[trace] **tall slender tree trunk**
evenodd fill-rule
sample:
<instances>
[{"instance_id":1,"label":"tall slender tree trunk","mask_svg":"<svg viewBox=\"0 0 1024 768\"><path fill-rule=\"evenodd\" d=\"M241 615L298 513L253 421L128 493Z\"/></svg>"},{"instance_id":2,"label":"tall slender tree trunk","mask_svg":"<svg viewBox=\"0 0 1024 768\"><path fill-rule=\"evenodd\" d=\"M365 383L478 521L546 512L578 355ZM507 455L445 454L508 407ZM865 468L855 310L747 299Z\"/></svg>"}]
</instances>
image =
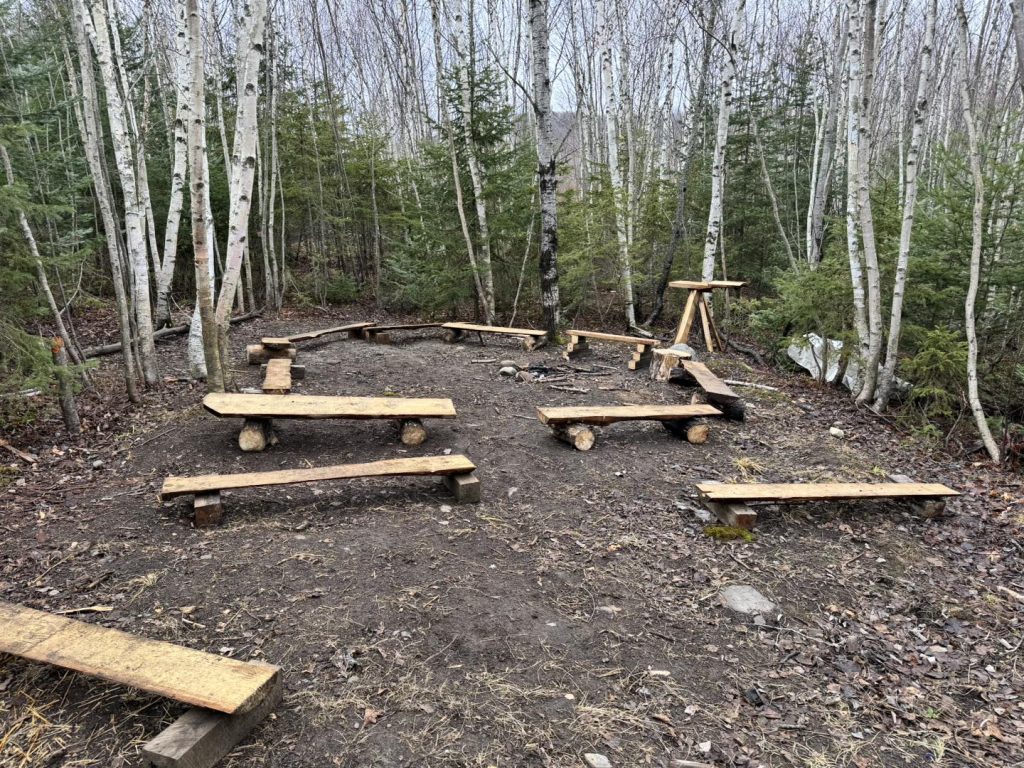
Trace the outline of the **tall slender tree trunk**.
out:
<instances>
[{"instance_id":1,"label":"tall slender tree trunk","mask_svg":"<svg viewBox=\"0 0 1024 768\"><path fill-rule=\"evenodd\" d=\"M982 441L991 459L995 462L1000 462L1000 450L990 430L980 398L977 367L978 349L975 312L975 304L979 287L982 250L984 203L984 183L978 133L973 111L971 92L972 81L968 39L969 27L963 0L957 0L956 11L958 20L957 47L960 56L959 85L962 113L968 136L971 174L974 188L974 200L972 222L972 243L969 284L965 304L965 327L968 344L967 374L968 378L968 400Z\"/></svg>"},{"instance_id":2,"label":"tall slender tree trunk","mask_svg":"<svg viewBox=\"0 0 1024 768\"><path fill-rule=\"evenodd\" d=\"M202 18L198 8L198 0L183 0L187 17L187 24L191 81L191 121L189 129L189 147L191 159L190 190L195 276L197 291L197 311L201 326L202 343L206 369L208 391L215 392L224 390L224 359L219 341L219 333L215 317L209 248L207 237L207 214L205 201L207 196L207 178L205 121L205 79L202 28Z\"/></svg>"},{"instance_id":3,"label":"tall slender tree trunk","mask_svg":"<svg viewBox=\"0 0 1024 768\"><path fill-rule=\"evenodd\" d=\"M726 42L726 46L719 103L719 109L711 174L711 199L705 239L702 267L702 280L709 281L714 279L716 253L718 249L724 211L724 194L726 163L726 151L728 140L730 118L735 95L736 81L736 58L738 50L738 38L744 18L745 0L740 0L735 10Z\"/></svg>"},{"instance_id":4,"label":"tall slender tree trunk","mask_svg":"<svg viewBox=\"0 0 1024 768\"><path fill-rule=\"evenodd\" d=\"M608 15L608 0L597 0L598 25L597 36L601 66L605 124L607 143L607 156L615 221L616 238L618 247L620 286L624 305L626 326L631 329L636 327L632 269L627 222L628 202L620 168L619 147L619 105L614 73L613 50L615 36L614 31L614 22Z\"/></svg>"},{"instance_id":5,"label":"tall slender tree trunk","mask_svg":"<svg viewBox=\"0 0 1024 768\"><path fill-rule=\"evenodd\" d=\"M880 372L874 405L875 409L881 411L887 407L893 389L902 325L902 309L907 279L911 240L918 188L918 172L922 139L931 97L931 82L935 24L937 12L937 0L930 0L926 8L925 31L919 59L919 72L910 141L907 150L904 175L902 223L891 307L889 331L885 362Z\"/></svg>"},{"instance_id":6,"label":"tall slender tree trunk","mask_svg":"<svg viewBox=\"0 0 1024 768\"><path fill-rule=\"evenodd\" d=\"M557 260L558 235L557 226L557 178L551 120L551 84L549 70L549 0L529 0L529 25L532 44L531 58L534 112L537 126L538 182L540 217L539 266L544 328L553 334L557 332L560 316L560 305Z\"/></svg>"}]
</instances>

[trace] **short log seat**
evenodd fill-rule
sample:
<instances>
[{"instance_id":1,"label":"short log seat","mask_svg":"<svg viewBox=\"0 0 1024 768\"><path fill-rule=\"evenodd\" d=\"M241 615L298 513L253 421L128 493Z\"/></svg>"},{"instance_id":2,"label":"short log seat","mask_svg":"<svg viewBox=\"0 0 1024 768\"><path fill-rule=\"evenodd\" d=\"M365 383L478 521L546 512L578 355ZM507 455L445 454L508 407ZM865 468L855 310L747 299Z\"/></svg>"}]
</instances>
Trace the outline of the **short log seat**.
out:
<instances>
[{"instance_id":1,"label":"short log seat","mask_svg":"<svg viewBox=\"0 0 1024 768\"><path fill-rule=\"evenodd\" d=\"M402 444L413 446L423 443L428 436L421 419L434 418L455 418L457 414L451 399L437 398L357 397L218 393L210 393L203 399L203 406L211 413L219 417L245 419L239 437L239 446L244 452L259 451L278 442L271 423L276 418L313 419L345 419L354 420L387 419L398 422Z\"/></svg>"},{"instance_id":2,"label":"short log seat","mask_svg":"<svg viewBox=\"0 0 1024 768\"><path fill-rule=\"evenodd\" d=\"M220 495L223 491L311 482L373 477L406 476L440 476L459 502L476 502L480 501L479 481L475 474L475 466L464 454L394 459L358 464L232 474L183 477L172 476L165 479L160 494L161 502L181 496L194 496L195 526L201 527L218 523L223 518L223 507Z\"/></svg>"},{"instance_id":3,"label":"short log seat","mask_svg":"<svg viewBox=\"0 0 1024 768\"><path fill-rule=\"evenodd\" d=\"M575 329L568 331L569 342L562 356L567 360L571 360L589 350L588 340L625 344L633 347L633 353L628 365L629 370L640 370L648 366L651 361L653 348L657 346L658 341L654 339Z\"/></svg>"},{"instance_id":4,"label":"short log seat","mask_svg":"<svg viewBox=\"0 0 1024 768\"><path fill-rule=\"evenodd\" d=\"M698 492L704 505L723 522L734 527L752 528L758 515L749 505L757 503L788 504L824 501L849 501L871 499L892 499L913 503L924 515L934 516L942 511L934 505L944 505L943 498L960 495L956 491L942 484L905 482L883 483L849 483L737 484L713 482L705 482L697 485Z\"/></svg>"},{"instance_id":5,"label":"short log seat","mask_svg":"<svg viewBox=\"0 0 1024 768\"><path fill-rule=\"evenodd\" d=\"M702 363L682 358L679 362L680 366L673 375L672 381L689 386L697 386L702 390L707 401L719 408L725 417L737 421L745 421L745 407L739 395L735 392Z\"/></svg>"},{"instance_id":6,"label":"short log seat","mask_svg":"<svg viewBox=\"0 0 1024 768\"><path fill-rule=\"evenodd\" d=\"M416 330L420 329L441 327L442 323L413 323L411 324L377 325L364 329L363 334L365 340L376 343L384 344L388 344L392 343L392 336L393 332Z\"/></svg>"},{"instance_id":7,"label":"short log seat","mask_svg":"<svg viewBox=\"0 0 1024 768\"><path fill-rule=\"evenodd\" d=\"M292 381L291 362L288 358L276 358L268 361L264 379L261 387L263 394L272 394L285 395L290 393Z\"/></svg>"},{"instance_id":8,"label":"short log seat","mask_svg":"<svg viewBox=\"0 0 1024 768\"><path fill-rule=\"evenodd\" d=\"M444 340L449 343L456 343L462 340L467 332L479 334L490 333L517 336L521 337L522 347L527 351L532 351L545 345L549 339L546 332L541 330L510 327L493 326L456 322L450 322L442 325L446 330Z\"/></svg>"},{"instance_id":9,"label":"short log seat","mask_svg":"<svg viewBox=\"0 0 1024 768\"><path fill-rule=\"evenodd\" d=\"M651 368L651 378L656 381L666 382L670 379L673 373L683 360L691 359L693 354L691 348L683 343L669 347L658 348L653 350L653 360Z\"/></svg>"},{"instance_id":10,"label":"short log seat","mask_svg":"<svg viewBox=\"0 0 1024 768\"><path fill-rule=\"evenodd\" d=\"M0 652L70 670L195 706L141 749L148 765L181 768L211 768L271 712L281 698L282 686L280 668L266 664L242 661L40 611L0 601Z\"/></svg>"},{"instance_id":11,"label":"short log seat","mask_svg":"<svg viewBox=\"0 0 1024 768\"><path fill-rule=\"evenodd\" d=\"M582 451L590 450L596 441L594 426L602 426L623 421L651 420L661 422L665 429L675 436L697 445L707 441L709 434L708 426L695 420L701 417L720 416L721 412L713 406L700 404L696 405L640 405L573 407L537 407L538 415L541 422L552 429L554 437Z\"/></svg>"}]
</instances>

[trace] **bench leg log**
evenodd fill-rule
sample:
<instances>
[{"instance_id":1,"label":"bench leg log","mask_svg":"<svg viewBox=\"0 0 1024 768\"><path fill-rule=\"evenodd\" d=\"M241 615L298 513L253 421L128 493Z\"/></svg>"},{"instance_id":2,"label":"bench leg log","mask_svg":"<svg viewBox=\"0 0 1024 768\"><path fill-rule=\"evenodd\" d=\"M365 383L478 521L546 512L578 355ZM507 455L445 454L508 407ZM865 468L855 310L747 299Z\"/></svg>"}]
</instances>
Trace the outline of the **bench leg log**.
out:
<instances>
[{"instance_id":1,"label":"bench leg log","mask_svg":"<svg viewBox=\"0 0 1024 768\"><path fill-rule=\"evenodd\" d=\"M661 422L663 426L669 433L678 438L683 439L692 444L705 444L709 438L710 429L707 424L697 422L691 419L684 419L680 420L667 420Z\"/></svg>"},{"instance_id":2,"label":"bench leg log","mask_svg":"<svg viewBox=\"0 0 1024 768\"><path fill-rule=\"evenodd\" d=\"M278 440L273 430L272 421L268 419L245 419L243 426L239 434L238 443L241 450L247 452L257 452L262 451L269 445L276 445Z\"/></svg>"},{"instance_id":3,"label":"bench leg log","mask_svg":"<svg viewBox=\"0 0 1024 768\"><path fill-rule=\"evenodd\" d=\"M596 435L593 428L584 424L560 424L552 427L553 436L557 439L571 445L578 450L583 451L587 451L591 449L596 441Z\"/></svg>"},{"instance_id":4,"label":"bench leg log","mask_svg":"<svg viewBox=\"0 0 1024 768\"><path fill-rule=\"evenodd\" d=\"M407 446L418 446L427 440L427 432L421 421L417 419L407 419L400 422L399 428L401 443Z\"/></svg>"},{"instance_id":5,"label":"bench leg log","mask_svg":"<svg viewBox=\"0 0 1024 768\"><path fill-rule=\"evenodd\" d=\"M546 345L548 341L548 336L546 334L542 336L527 336L522 338L522 346L525 351L534 351Z\"/></svg>"},{"instance_id":6,"label":"bench leg log","mask_svg":"<svg viewBox=\"0 0 1024 768\"><path fill-rule=\"evenodd\" d=\"M194 522L196 527L204 527L218 524L221 520L223 515L223 506L219 490L214 492L195 494L193 503L194 511Z\"/></svg>"},{"instance_id":7,"label":"bench leg log","mask_svg":"<svg viewBox=\"0 0 1024 768\"><path fill-rule=\"evenodd\" d=\"M462 341L464 337L464 330L450 328L445 331L443 338L445 343L457 343Z\"/></svg>"},{"instance_id":8,"label":"bench leg log","mask_svg":"<svg viewBox=\"0 0 1024 768\"><path fill-rule=\"evenodd\" d=\"M265 363L271 359L286 358L291 360L295 360L297 356L297 349L293 347L282 349L267 349L261 344L252 344L246 346L246 351L247 361L249 365L255 365Z\"/></svg>"},{"instance_id":9,"label":"bench leg log","mask_svg":"<svg viewBox=\"0 0 1024 768\"><path fill-rule=\"evenodd\" d=\"M749 530L753 528L757 519L757 513L749 505L742 503L726 503L710 501L703 501L706 508L713 513L722 524L727 526Z\"/></svg>"},{"instance_id":10,"label":"bench leg log","mask_svg":"<svg viewBox=\"0 0 1024 768\"><path fill-rule=\"evenodd\" d=\"M573 336L563 353L563 358L568 361L588 352L590 348L585 338L580 338Z\"/></svg>"},{"instance_id":11,"label":"bench leg log","mask_svg":"<svg viewBox=\"0 0 1024 768\"><path fill-rule=\"evenodd\" d=\"M368 331L364 334L364 338L371 343L384 344L391 344L392 340L390 334L386 332L382 332L374 333L371 328L366 330Z\"/></svg>"},{"instance_id":12,"label":"bench leg log","mask_svg":"<svg viewBox=\"0 0 1024 768\"><path fill-rule=\"evenodd\" d=\"M445 485L459 503L477 503L481 500L480 481L474 472L463 474L445 476L443 479Z\"/></svg>"},{"instance_id":13,"label":"bench leg log","mask_svg":"<svg viewBox=\"0 0 1024 768\"><path fill-rule=\"evenodd\" d=\"M279 675L275 682L261 702L250 711L242 714L230 715L193 707L153 739L141 748L146 768L211 768L225 756L273 711L282 698L282 683Z\"/></svg>"},{"instance_id":14,"label":"bench leg log","mask_svg":"<svg viewBox=\"0 0 1024 768\"><path fill-rule=\"evenodd\" d=\"M633 371L642 370L648 367L651 363L653 356L653 349L648 345L637 345L636 349L632 355L631 359L628 364L628 369Z\"/></svg>"}]
</instances>

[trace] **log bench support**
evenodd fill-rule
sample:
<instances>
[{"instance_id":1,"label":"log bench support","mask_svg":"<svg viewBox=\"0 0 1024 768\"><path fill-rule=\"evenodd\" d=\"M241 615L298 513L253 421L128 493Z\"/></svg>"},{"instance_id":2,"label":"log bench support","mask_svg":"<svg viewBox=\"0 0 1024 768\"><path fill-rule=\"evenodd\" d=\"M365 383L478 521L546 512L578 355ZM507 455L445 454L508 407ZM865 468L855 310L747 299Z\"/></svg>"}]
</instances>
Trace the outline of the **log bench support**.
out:
<instances>
[{"instance_id":1,"label":"log bench support","mask_svg":"<svg viewBox=\"0 0 1024 768\"><path fill-rule=\"evenodd\" d=\"M710 428L706 423L699 422L693 419L681 419L679 420L667 420L661 422L664 428L671 434L679 439L683 439L692 444L704 444L709 440Z\"/></svg>"},{"instance_id":2,"label":"log bench support","mask_svg":"<svg viewBox=\"0 0 1024 768\"><path fill-rule=\"evenodd\" d=\"M452 494L458 503L478 503L481 499L480 482L474 471L463 474L448 475L443 477L443 483Z\"/></svg>"},{"instance_id":3,"label":"log bench support","mask_svg":"<svg viewBox=\"0 0 1024 768\"><path fill-rule=\"evenodd\" d=\"M199 708L191 708L167 728L142 747L145 768L211 768L224 757L271 713L282 698L282 683L279 675L262 701L249 711L241 714L230 715Z\"/></svg>"},{"instance_id":4,"label":"log bench support","mask_svg":"<svg viewBox=\"0 0 1024 768\"><path fill-rule=\"evenodd\" d=\"M427 440L428 434L420 419L407 419L400 421L399 425L400 439L403 445L412 447L420 445Z\"/></svg>"},{"instance_id":5,"label":"log bench support","mask_svg":"<svg viewBox=\"0 0 1024 768\"><path fill-rule=\"evenodd\" d=\"M238 443L241 450L245 452L262 452L266 447L275 445L279 442L273 427L271 419L257 418L246 418L238 438Z\"/></svg>"},{"instance_id":6,"label":"log bench support","mask_svg":"<svg viewBox=\"0 0 1024 768\"><path fill-rule=\"evenodd\" d=\"M297 349L293 346L273 349L265 347L263 344L249 344L246 348L247 361L249 365L256 365L265 363L271 359L285 358L291 360L295 360L297 355Z\"/></svg>"},{"instance_id":7,"label":"log bench support","mask_svg":"<svg viewBox=\"0 0 1024 768\"><path fill-rule=\"evenodd\" d=\"M682 348L668 347L653 350L654 359L650 369L651 379L655 381L666 382L672 377L674 372L684 359L692 358L692 353Z\"/></svg>"},{"instance_id":8,"label":"log bench support","mask_svg":"<svg viewBox=\"0 0 1024 768\"><path fill-rule=\"evenodd\" d=\"M551 425L552 431L555 438L572 446L576 449L582 451L588 451L593 447L596 441L596 429L588 425L577 423Z\"/></svg>"},{"instance_id":9,"label":"log bench support","mask_svg":"<svg viewBox=\"0 0 1024 768\"><path fill-rule=\"evenodd\" d=\"M194 518L196 527L204 527L219 524L223 516L223 506L219 490L213 492L197 494L194 498Z\"/></svg>"},{"instance_id":10,"label":"log bench support","mask_svg":"<svg viewBox=\"0 0 1024 768\"><path fill-rule=\"evenodd\" d=\"M546 332L530 329L496 326L490 326L467 323L446 323L441 326L446 329L443 339L446 343L458 343L464 339L467 332L477 333L483 344L482 333L488 333L516 336L520 337L522 346L525 351L533 351L542 347L547 344L548 336Z\"/></svg>"}]
</instances>

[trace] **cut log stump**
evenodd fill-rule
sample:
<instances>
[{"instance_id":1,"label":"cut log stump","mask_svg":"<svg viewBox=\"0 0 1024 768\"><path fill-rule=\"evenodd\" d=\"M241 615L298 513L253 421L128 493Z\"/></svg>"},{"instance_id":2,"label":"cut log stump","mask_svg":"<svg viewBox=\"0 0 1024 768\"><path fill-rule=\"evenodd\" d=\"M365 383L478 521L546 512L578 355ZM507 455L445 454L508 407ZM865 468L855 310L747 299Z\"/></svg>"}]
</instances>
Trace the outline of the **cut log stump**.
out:
<instances>
[{"instance_id":1,"label":"cut log stump","mask_svg":"<svg viewBox=\"0 0 1024 768\"><path fill-rule=\"evenodd\" d=\"M221 520L223 516L223 506L219 490L208 493L195 494L194 501L195 527L204 527L218 524Z\"/></svg>"},{"instance_id":2,"label":"cut log stump","mask_svg":"<svg viewBox=\"0 0 1024 768\"><path fill-rule=\"evenodd\" d=\"M269 715L281 700L283 687L279 674L262 701L251 710L243 714L229 715L198 708L191 709L141 748L146 768L212 768Z\"/></svg>"},{"instance_id":3,"label":"cut log stump","mask_svg":"<svg viewBox=\"0 0 1024 768\"><path fill-rule=\"evenodd\" d=\"M274 445L278 442L270 419L245 419L243 426L239 434L238 443L241 450L247 452L256 452L263 451L269 445Z\"/></svg>"},{"instance_id":4,"label":"cut log stump","mask_svg":"<svg viewBox=\"0 0 1024 768\"><path fill-rule=\"evenodd\" d=\"M556 424L552 426L552 433L559 440L569 444L578 450L583 451L588 451L593 447L596 441L596 435L594 429L584 424L571 424Z\"/></svg>"},{"instance_id":5,"label":"cut log stump","mask_svg":"<svg viewBox=\"0 0 1024 768\"><path fill-rule=\"evenodd\" d=\"M687 419L685 420L663 421L662 423L665 429L677 438L684 439L688 442L694 444L703 444L708 441L710 432L710 427L706 424Z\"/></svg>"},{"instance_id":6,"label":"cut log stump","mask_svg":"<svg viewBox=\"0 0 1024 768\"><path fill-rule=\"evenodd\" d=\"M449 475L442 478L445 485L459 503L478 503L481 499L481 492L479 479L474 472L463 474Z\"/></svg>"},{"instance_id":7,"label":"cut log stump","mask_svg":"<svg viewBox=\"0 0 1024 768\"><path fill-rule=\"evenodd\" d=\"M428 435L426 430L421 421L417 419L408 419L400 422L400 439L403 444L407 446L417 446L426 441Z\"/></svg>"}]
</instances>

